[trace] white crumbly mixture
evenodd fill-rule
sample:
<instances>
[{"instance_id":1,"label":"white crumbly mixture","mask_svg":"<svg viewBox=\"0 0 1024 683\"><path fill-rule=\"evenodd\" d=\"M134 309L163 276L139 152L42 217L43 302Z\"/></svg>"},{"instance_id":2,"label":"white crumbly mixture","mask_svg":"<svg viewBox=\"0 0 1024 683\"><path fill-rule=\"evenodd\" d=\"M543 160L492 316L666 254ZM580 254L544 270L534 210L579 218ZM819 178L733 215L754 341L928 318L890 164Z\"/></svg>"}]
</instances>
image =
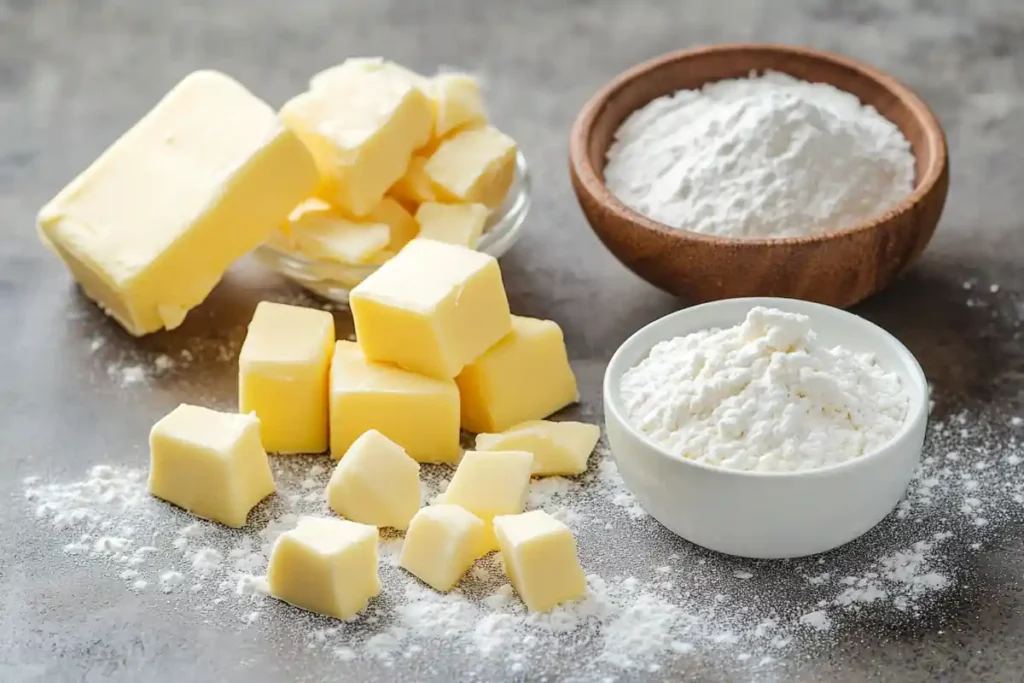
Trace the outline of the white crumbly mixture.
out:
<instances>
[{"instance_id":1,"label":"white crumbly mixture","mask_svg":"<svg viewBox=\"0 0 1024 683\"><path fill-rule=\"evenodd\" d=\"M743 238L790 237L812 235L844 228L890 209L912 192L915 173L913 153L901 131L872 107L863 105L855 96L825 84L807 82L770 71L764 75L712 83L699 90L680 91L655 100L633 113L620 127L606 158L605 181L612 193L631 208L669 226L719 236Z\"/></svg>"},{"instance_id":2,"label":"white crumbly mixture","mask_svg":"<svg viewBox=\"0 0 1024 683\"><path fill-rule=\"evenodd\" d=\"M806 316L757 307L751 310L743 323L733 328L705 330L657 344L643 361L625 373L619 387L630 421L651 440L677 456L735 470L776 472L812 470L851 460L879 448L892 439L904 423L910 404L897 375L882 368L871 355L854 353L840 346L829 348L818 341Z\"/></svg>"}]
</instances>

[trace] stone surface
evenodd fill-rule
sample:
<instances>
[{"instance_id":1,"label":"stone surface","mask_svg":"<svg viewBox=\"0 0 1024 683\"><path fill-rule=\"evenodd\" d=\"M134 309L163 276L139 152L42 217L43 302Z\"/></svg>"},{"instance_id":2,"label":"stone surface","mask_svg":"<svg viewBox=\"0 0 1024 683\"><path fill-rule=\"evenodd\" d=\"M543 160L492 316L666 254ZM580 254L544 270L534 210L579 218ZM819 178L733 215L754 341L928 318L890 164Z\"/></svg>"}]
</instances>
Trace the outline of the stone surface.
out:
<instances>
[{"instance_id":1,"label":"stone surface","mask_svg":"<svg viewBox=\"0 0 1024 683\"><path fill-rule=\"evenodd\" d=\"M1024 311L1024 156L1024 8L1018 0L914 0L846 2L840 0L584 1L378 0L354 4L313 1L239 3L5 0L0 3L0 338L0 548L0 681L320 680L339 675L338 664L326 653L307 651L301 635L288 630L243 633L233 623L191 613L157 593L132 594L116 579L64 558L21 499L21 480L29 474L76 481L95 463L145 464L145 435L154 421L184 399L230 410L235 400L233 360L254 307L261 298L298 300L299 289L249 263L241 263L179 330L133 341L73 289L60 262L40 246L32 225L35 211L189 70L210 66L230 73L276 106L303 87L309 75L350 55L381 54L422 71L449 64L483 73L494 122L518 140L534 171L535 201L525 236L502 261L513 312L560 322L582 387L584 420L600 416L600 375L610 354L636 328L683 305L633 277L604 250L586 226L571 193L566 168L567 132L580 105L607 79L636 62L672 49L717 41L756 40L811 44L869 60L910 84L934 107L947 129L952 157L952 187L944 219L921 263L903 280L855 310L892 331L917 354L937 391L939 413L967 406L995 406L1005 414L1024 415L1020 321ZM957 569L970 581L903 626L883 630L867 619L843 634L833 648L803 658L772 674L780 680L1012 681L1024 667L1024 559L1020 527L1009 526ZM190 349L196 360L133 390L107 373L108 365ZM462 660L437 659L426 669L414 660L389 668L353 661L346 680L461 677ZM755 671L718 669L713 658L663 662L660 676L683 675L704 680L751 680ZM544 661L529 676L559 680L572 672L572 662ZM657 528L643 537L666 546L680 542ZM338 313L339 338L352 329L348 316Z\"/></svg>"}]
</instances>

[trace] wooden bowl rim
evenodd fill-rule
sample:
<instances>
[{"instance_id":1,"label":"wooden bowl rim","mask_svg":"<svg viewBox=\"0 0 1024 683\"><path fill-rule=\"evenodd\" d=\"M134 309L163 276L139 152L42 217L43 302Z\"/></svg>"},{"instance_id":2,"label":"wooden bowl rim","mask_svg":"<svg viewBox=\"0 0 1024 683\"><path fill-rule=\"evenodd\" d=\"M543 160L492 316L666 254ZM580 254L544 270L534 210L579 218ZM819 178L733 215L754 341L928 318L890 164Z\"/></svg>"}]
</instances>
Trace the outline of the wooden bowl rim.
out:
<instances>
[{"instance_id":1,"label":"wooden bowl rim","mask_svg":"<svg viewBox=\"0 0 1024 683\"><path fill-rule=\"evenodd\" d=\"M944 131L936 116L923 100L894 76L857 60L832 52L806 47L768 43L728 43L686 49L668 53L631 67L611 80L586 102L575 120L570 133L570 165L584 191L595 201L622 221L629 222L671 238L732 247L749 246L753 247L814 244L876 229L911 211L931 193L946 169L948 150ZM881 86L902 102L920 123L926 135L927 145L934 151L931 160L910 194L887 211L842 229L806 236L752 238L711 235L683 228L675 228L647 217L624 204L606 186L602 174L598 174L587 153L595 122L610 98L632 81L646 77L663 65L716 53L741 53L776 52L809 61L828 62L851 70Z\"/></svg>"}]
</instances>

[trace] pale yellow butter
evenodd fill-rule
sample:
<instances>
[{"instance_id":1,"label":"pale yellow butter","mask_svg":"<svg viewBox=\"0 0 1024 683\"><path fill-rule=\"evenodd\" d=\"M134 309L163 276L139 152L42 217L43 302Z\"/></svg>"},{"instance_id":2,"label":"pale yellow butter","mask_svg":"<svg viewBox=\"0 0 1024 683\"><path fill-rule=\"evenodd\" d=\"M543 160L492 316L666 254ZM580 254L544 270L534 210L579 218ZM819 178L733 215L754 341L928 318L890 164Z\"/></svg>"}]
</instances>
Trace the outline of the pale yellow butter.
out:
<instances>
[{"instance_id":1,"label":"pale yellow butter","mask_svg":"<svg viewBox=\"0 0 1024 683\"><path fill-rule=\"evenodd\" d=\"M134 336L179 326L188 311L202 302L234 261L266 240L297 203L313 192L319 179L311 156L299 139L280 122L272 109L228 76L212 71L198 71L186 77L147 114L41 210L37 222L44 241L58 253L87 294Z\"/></svg>"},{"instance_id":2,"label":"pale yellow butter","mask_svg":"<svg viewBox=\"0 0 1024 683\"><path fill-rule=\"evenodd\" d=\"M439 378L453 378L511 330L511 317L497 261L491 256L457 246L418 237L351 291L350 304L360 346L369 359L394 363L412 371Z\"/></svg>"},{"instance_id":3,"label":"pale yellow butter","mask_svg":"<svg viewBox=\"0 0 1024 683\"><path fill-rule=\"evenodd\" d=\"M584 597L587 591L586 579L578 559L575 541L568 527L544 511L536 510L522 514L495 517L494 526L501 552L504 569L515 589L531 611L545 612L562 603Z\"/></svg>"},{"instance_id":4,"label":"pale yellow butter","mask_svg":"<svg viewBox=\"0 0 1024 683\"><path fill-rule=\"evenodd\" d=\"M361 264L370 262L391 243L391 228L387 223L369 216L361 220L351 219L322 200L311 197L295 208L289 217L285 231L300 252L311 258L347 264Z\"/></svg>"},{"instance_id":5,"label":"pale yellow butter","mask_svg":"<svg viewBox=\"0 0 1024 683\"><path fill-rule=\"evenodd\" d=\"M492 127L464 130L445 140L430 157L423 170L431 180L432 186L440 201L452 203L481 203L490 207L497 207L503 202L514 178L516 158L516 144L511 138Z\"/></svg>"},{"instance_id":6,"label":"pale yellow butter","mask_svg":"<svg viewBox=\"0 0 1024 683\"><path fill-rule=\"evenodd\" d=\"M525 452L504 451L500 452L483 452L470 451L466 452L442 497L444 503L458 505L480 518L485 524L478 555L497 549L492 523L493 518L497 515L515 514L523 511L528 493L533 460L532 454Z\"/></svg>"},{"instance_id":7,"label":"pale yellow butter","mask_svg":"<svg viewBox=\"0 0 1024 683\"><path fill-rule=\"evenodd\" d=\"M446 592L452 589L476 560L481 546L484 529L484 522L465 509L456 505L440 504L420 509L413 518L406 533L399 560L399 565L436 590Z\"/></svg>"},{"instance_id":8,"label":"pale yellow butter","mask_svg":"<svg viewBox=\"0 0 1024 683\"><path fill-rule=\"evenodd\" d=\"M481 204L445 204L426 202L419 206L415 218L418 223L421 237L469 248L475 248L483 232L489 213L488 208Z\"/></svg>"},{"instance_id":9,"label":"pale yellow butter","mask_svg":"<svg viewBox=\"0 0 1024 683\"><path fill-rule=\"evenodd\" d=\"M456 462L461 454L459 442L459 397L457 388L452 380L431 378L410 372L390 364L368 361L356 343L340 340L336 345L332 363L330 387L330 440L332 456L339 459L365 431L375 429L405 449L408 454L418 462Z\"/></svg>"},{"instance_id":10,"label":"pale yellow butter","mask_svg":"<svg viewBox=\"0 0 1024 683\"><path fill-rule=\"evenodd\" d=\"M254 412L260 420L263 446L267 451L279 453L319 453L328 449L328 376L335 339L333 315L325 311L264 301L259 303L248 327L247 334L239 355L239 410L243 413Z\"/></svg>"},{"instance_id":11,"label":"pale yellow butter","mask_svg":"<svg viewBox=\"0 0 1024 683\"><path fill-rule=\"evenodd\" d=\"M368 214L367 219L376 222L385 224L389 227L390 233L389 241L386 247L392 255L404 248L407 243L416 237L419 231L419 226L414 216L397 201L390 197L386 197Z\"/></svg>"},{"instance_id":12,"label":"pale yellow butter","mask_svg":"<svg viewBox=\"0 0 1024 683\"><path fill-rule=\"evenodd\" d=\"M420 507L421 497L419 476L420 466L401 447L376 430L369 430L360 436L347 450L333 472L326 492L328 505L334 512L352 521L404 530Z\"/></svg>"},{"instance_id":13,"label":"pale yellow butter","mask_svg":"<svg viewBox=\"0 0 1024 683\"><path fill-rule=\"evenodd\" d=\"M276 490L266 453L261 444L259 420L253 415L224 413L197 406L182 404L154 425L150 434L150 469L148 487L151 494L174 504L197 516L237 528L245 525L248 513L261 500Z\"/></svg>"},{"instance_id":14,"label":"pale yellow butter","mask_svg":"<svg viewBox=\"0 0 1024 683\"><path fill-rule=\"evenodd\" d=\"M346 60L340 64L321 71L314 75L310 80L310 89L330 88L335 83L346 78L346 74L353 71L378 72L408 83L419 89L427 95L432 88L430 79L394 62L388 61L381 57L353 57Z\"/></svg>"},{"instance_id":15,"label":"pale yellow butter","mask_svg":"<svg viewBox=\"0 0 1024 683\"><path fill-rule=\"evenodd\" d=\"M429 88L435 107L435 136L441 138L460 128L487 124L487 114L479 84L476 79L466 74L456 73L441 73L430 80Z\"/></svg>"},{"instance_id":16,"label":"pale yellow butter","mask_svg":"<svg viewBox=\"0 0 1024 683\"><path fill-rule=\"evenodd\" d=\"M595 425L577 422L555 422L543 420L523 422L499 434L477 434L475 448L481 451L526 451L534 454L533 475L539 476L580 474L586 470L588 460L600 437L600 428Z\"/></svg>"},{"instance_id":17,"label":"pale yellow butter","mask_svg":"<svg viewBox=\"0 0 1024 683\"><path fill-rule=\"evenodd\" d=\"M389 193L400 201L404 202L407 206L414 207L424 202L435 202L436 196L430 178L425 171L427 157L417 154L412 157L405 175L389 189Z\"/></svg>"},{"instance_id":18,"label":"pale yellow butter","mask_svg":"<svg viewBox=\"0 0 1024 683\"><path fill-rule=\"evenodd\" d=\"M412 153L429 140L433 124L432 106L422 91L386 71L348 69L327 80L320 86L297 96L284 105L280 113L282 119L305 143L312 153L321 176L321 184L316 194L356 217L365 216L379 203L388 189L406 173Z\"/></svg>"},{"instance_id":19,"label":"pale yellow butter","mask_svg":"<svg viewBox=\"0 0 1024 683\"><path fill-rule=\"evenodd\" d=\"M476 360L467 365L456 379L461 395L463 428L475 432L501 432L525 421L545 418L577 400L578 396L576 381L569 363L562 332L558 325L552 321L513 316L511 332Z\"/></svg>"},{"instance_id":20,"label":"pale yellow butter","mask_svg":"<svg viewBox=\"0 0 1024 683\"><path fill-rule=\"evenodd\" d=\"M302 609L346 620L355 618L381 590L378 569L378 532L376 527L343 520L315 517L302 517L295 528L280 535L272 548L268 569L268 582L271 595Z\"/></svg>"}]
</instances>

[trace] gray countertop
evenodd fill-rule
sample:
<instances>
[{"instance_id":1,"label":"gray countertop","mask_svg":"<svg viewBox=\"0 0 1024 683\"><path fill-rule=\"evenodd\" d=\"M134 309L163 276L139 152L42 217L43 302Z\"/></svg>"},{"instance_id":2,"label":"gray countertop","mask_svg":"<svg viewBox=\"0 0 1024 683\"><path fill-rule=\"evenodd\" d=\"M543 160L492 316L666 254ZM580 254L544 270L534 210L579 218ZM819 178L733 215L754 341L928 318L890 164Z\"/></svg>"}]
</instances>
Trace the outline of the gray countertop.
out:
<instances>
[{"instance_id":1,"label":"gray countertop","mask_svg":"<svg viewBox=\"0 0 1024 683\"><path fill-rule=\"evenodd\" d=\"M716 0L712 2L577 0L572 2L455 0L348 2L88 2L2 0L0 12L0 372L0 680L7 681L546 680L986 680L1024 680L1023 497L1014 470L1021 428L1011 418L1024 415L1024 360L1019 331L1024 307L1024 6L1016 0L793 1ZM264 298L318 304L279 277L243 261L178 331L132 340L77 292L60 263L39 245L33 227L35 211L189 70L206 67L226 70L276 106L302 87L310 74L347 56L381 54L421 71L452 64L484 74L494 120L520 142L535 174L535 203L524 237L501 262L514 312L557 320L563 326L583 395L575 414L600 419L600 375L613 350L636 328L683 305L633 277L601 247L578 211L566 173L567 133L578 108L600 84L630 65L671 49L721 41L771 41L808 44L863 58L908 82L934 108L947 129L952 163L951 193L939 231L922 260L903 280L855 310L893 332L918 356L934 388L935 411L926 453L939 484L916 481L909 514L895 515L863 539L820 560L837 575L812 583L816 563L745 563L708 554L674 537L649 518L633 519L591 474L593 523L580 526L581 555L588 569L609 579L629 573L648 583L661 562L692 589L682 608L724 595L711 621L749 627L751 610L776 615L793 639L766 660L767 645L731 646L720 639L655 653L633 668L601 663L606 630L504 644L522 658L492 657L440 637L389 662L359 655L350 660L316 644L315 621L286 607L265 606L251 625L233 595L221 608L212 592L132 590L109 562L68 552L77 532L59 528L25 496L34 485L82 481L93 466L144 467L149 426L182 400L229 407L234 400L234 354L256 302ZM887 600L846 608L828 601L829 632L799 627L824 580L837 597L845 574L863 577L882 558L940 532L941 550L926 555L941 584L914 594L906 611ZM185 515L147 504L141 525L187 525ZM944 474L940 465L952 449L962 457ZM748 569L753 577L733 585L725 579ZM156 358L167 353L174 366L160 371ZM337 312L339 330L350 330L345 312ZM356 640L375 626L351 626ZM146 376L132 383L134 366Z\"/></svg>"}]
</instances>

